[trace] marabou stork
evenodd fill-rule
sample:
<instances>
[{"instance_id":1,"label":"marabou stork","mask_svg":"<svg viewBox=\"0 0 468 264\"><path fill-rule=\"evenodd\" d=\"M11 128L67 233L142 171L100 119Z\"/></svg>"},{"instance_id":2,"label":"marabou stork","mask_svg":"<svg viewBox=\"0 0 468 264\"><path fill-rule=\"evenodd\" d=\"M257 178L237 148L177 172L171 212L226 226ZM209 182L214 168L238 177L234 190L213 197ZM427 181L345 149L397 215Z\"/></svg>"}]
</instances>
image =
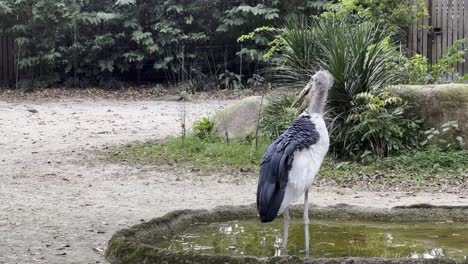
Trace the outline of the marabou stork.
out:
<instances>
[{"instance_id":1,"label":"marabou stork","mask_svg":"<svg viewBox=\"0 0 468 264\"><path fill-rule=\"evenodd\" d=\"M308 192L318 172L329 147L329 138L327 129L323 118L323 114L329 90L333 84L333 79L330 73L326 71L318 71L304 88L300 96L301 100L309 93L310 101L307 111L301 114L284 133L277 138L270 146L262 158L257 193L257 208L262 222L272 222L278 214L284 213L284 230L283 249L286 253L290 217L289 212L289 205L304 193L304 211L303 218L305 226L305 243L306 255L309 256L309 233L308 202Z\"/></svg>"}]
</instances>

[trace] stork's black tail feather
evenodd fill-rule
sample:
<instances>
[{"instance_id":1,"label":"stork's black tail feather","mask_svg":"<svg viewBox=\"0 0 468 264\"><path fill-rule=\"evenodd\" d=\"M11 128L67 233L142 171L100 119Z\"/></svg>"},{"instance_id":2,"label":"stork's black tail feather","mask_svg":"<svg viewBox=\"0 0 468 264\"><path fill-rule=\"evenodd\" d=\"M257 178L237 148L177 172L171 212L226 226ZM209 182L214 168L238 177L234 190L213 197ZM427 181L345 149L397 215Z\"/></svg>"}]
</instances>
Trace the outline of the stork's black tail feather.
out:
<instances>
[{"instance_id":1,"label":"stork's black tail feather","mask_svg":"<svg viewBox=\"0 0 468 264\"><path fill-rule=\"evenodd\" d=\"M263 223L267 223L273 221L276 217L283 201L285 191L280 189L278 184L272 184L268 182L264 182L261 184L259 183L257 194L257 208L260 215L260 220Z\"/></svg>"},{"instance_id":2,"label":"stork's black tail feather","mask_svg":"<svg viewBox=\"0 0 468 264\"><path fill-rule=\"evenodd\" d=\"M257 207L260 217L261 222L265 223L273 221L276 217L278 213L282 203L284 196L285 192L285 188L281 188L281 185L270 181L272 180L268 177L270 168L269 164L263 164L261 168L260 175L257 192Z\"/></svg>"}]
</instances>

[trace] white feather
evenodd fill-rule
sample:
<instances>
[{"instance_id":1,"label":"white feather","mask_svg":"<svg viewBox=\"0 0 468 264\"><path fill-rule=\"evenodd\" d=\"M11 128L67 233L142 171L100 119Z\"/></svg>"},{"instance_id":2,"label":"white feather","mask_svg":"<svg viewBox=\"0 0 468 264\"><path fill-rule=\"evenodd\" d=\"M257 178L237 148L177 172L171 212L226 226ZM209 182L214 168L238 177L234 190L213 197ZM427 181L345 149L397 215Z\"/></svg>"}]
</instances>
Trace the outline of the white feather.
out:
<instances>
[{"instance_id":1,"label":"white feather","mask_svg":"<svg viewBox=\"0 0 468 264\"><path fill-rule=\"evenodd\" d=\"M316 113L310 114L310 119L315 125L315 127L320 136L319 141L315 144L311 145L308 149L299 150L294 153L294 158L291 169L288 176L288 181L285 193L279 212L281 214L288 206L299 198L312 185L324 159L329 147L329 138L327 128L322 115Z\"/></svg>"}]
</instances>

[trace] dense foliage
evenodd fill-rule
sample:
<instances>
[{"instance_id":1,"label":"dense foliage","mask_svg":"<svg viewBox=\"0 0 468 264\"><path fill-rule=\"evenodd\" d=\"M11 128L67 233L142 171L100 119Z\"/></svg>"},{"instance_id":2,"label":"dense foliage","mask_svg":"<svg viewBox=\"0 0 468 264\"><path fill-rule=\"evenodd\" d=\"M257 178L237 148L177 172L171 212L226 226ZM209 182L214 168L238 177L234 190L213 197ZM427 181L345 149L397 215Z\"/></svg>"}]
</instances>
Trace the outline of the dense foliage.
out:
<instances>
[{"instance_id":1,"label":"dense foliage","mask_svg":"<svg viewBox=\"0 0 468 264\"><path fill-rule=\"evenodd\" d=\"M266 24L279 23L283 18L296 13L307 14L324 5L323 1L311 0L281 1L277 0L261 1L144 0L0 0L0 34L15 34L19 48L19 58L18 65L22 84L45 86L62 82L69 86L81 87L99 84L103 86L118 87L122 85L118 80L133 81L155 81L175 83L190 82L198 89L225 83L233 80L233 74L251 76L256 66L251 63L248 49L240 46L236 41L239 36ZM261 39L256 39L257 45L264 45ZM233 87L233 82L225 86Z\"/></svg>"},{"instance_id":2,"label":"dense foliage","mask_svg":"<svg viewBox=\"0 0 468 264\"><path fill-rule=\"evenodd\" d=\"M420 125L416 120L409 118L405 114L409 108L399 97L392 95L387 92L381 92L374 94L367 92L357 94L353 100L353 107L345 122L346 130L339 131L339 138L343 140L344 151L355 159L364 160L377 156L384 157L397 153L404 149L414 148L419 146L420 135L419 131Z\"/></svg>"},{"instance_id":3,"label":"dense foliage","mask_svg":"<svg viewBox=\"0 0 468 264\"><path fill-rule=\"evenodd\" d=\"M460 77L454 66L458 63L464 63L465 61L464 57L468 49L467 42L468 44L468 38L455 41L451 47L450 46L436 64L431 64L428 59L428 58L418 54L408 57L400 53L397 60L387 65L389 69L395 73L395 83L402 84L432 84L444 82L442 77L451 75L452 76L460 81L467 81L462 79L463 78L468 78L467 76Z\"/></svg>"},{"instance_id":4,"label":"dense foliage","mask_svg":"<svg viewBox=\"0 0 468 264\"><path fill-rule=\"evenodd\" d=\"M464 61L466 39L455 42L437 65L430 65L427 58L417 55L409 58L396 42L401 42L400 34L402 29L420 17L428 14L423 1L419 1L416 7L403 2L391 1L343 0L330 6L328 11L313 19L302 18L289 20L281 29L270 28L254 31L254 36L264 31L274 34L268 55L273 66L269 70L278 83L290 87L303 87L313 73L319 69L326 69L334 75L335 82L329 96L328 113L330 119L331 149L334 156L339 158L359 160L393 155L405 149L417 148L423 145L427 145L421 132L421 122L415 119L402 99L384 92L388 85L397 83L416 84L439 83L445 75L457 76L453 64ZM275 120L268 113L264 120ZM250 35L242 37L249 39Z\"/></svg>"},{"instance_id":5,"label":"dense foliage","mask_svg":"<svg viewBox=\"0 0 468 264\"><path fill-rule=\"evenodd\" d=\"M377 25L378 27L388 29L390 34L395 37L395 40L404 42L404 30L419 18L428 16L428 10L424 0L417 0L412 4L408 1L382 0L378 1L372 0L342 0L330 5L329 11L323 14L324 17L334 17L340 20L351 18L358 21L365 21Z\"/></svg>"},{"instance_id":6,"label":"dense foliage","mask_svg":"<svg viewBox=\"0 0 468 264\"><path fill-rule=\"evenodd\" d=\"M326 18L313 21L307 20L292 20L277 38L282 44L278 47L281 58L273 68L272 71L277 79L288 82L290 86L303 86L308 76L319 69L327 69L334 77L334 85L329 95L328 112L332 120L330 130L333 153L339 157L344 158L352 157L356 159L363 159L366 155L387 156L403 148L413 135L412 131L418 128L417 124L403 116L405 105L400 98L389 96L380 92L395 78L395 73L388 70L387 65L394 61L397 53L395 46L391 44L387 31L371 23L345 19L341 20ZM264 120L275 119L267 114Z\"/></svg>"}]
</instances>

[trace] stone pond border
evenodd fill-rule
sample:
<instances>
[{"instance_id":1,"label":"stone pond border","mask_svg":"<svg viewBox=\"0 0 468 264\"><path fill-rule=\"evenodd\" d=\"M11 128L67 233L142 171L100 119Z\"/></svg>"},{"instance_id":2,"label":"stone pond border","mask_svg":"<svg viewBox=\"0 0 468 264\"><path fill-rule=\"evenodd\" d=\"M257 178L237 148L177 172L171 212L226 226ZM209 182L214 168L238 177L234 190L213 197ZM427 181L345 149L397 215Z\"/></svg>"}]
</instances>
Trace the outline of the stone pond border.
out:
<instances>
[{"instance_id":1,"label":"stone pond border","mask_svg":"<svg viewBox=\"0 0 468 264\"><path fill-rule=\"evenodd\" d=\"M365 264L369 263L386 264L395 264L399 263L412 264L448 264L463 263L468 264L468 260L462 261L457 261L449 259L415 259L351 258L325 258L317 259L288 256L264 258L248 256L226 256L199 254L192 252L179 252L158 248L144 241L155 241L155 238L170 235L184 230L188 225L201 222L213 222L250 219L258 215L254 204L246 206L226 206L218 207L210 211L206 210L180 210L171 212L161 217L116 232L109 241L106 253L106 259L113 264L146 264L153 263L176 264L180 263L189 264L222 264L226 263L239 264L281 263L302 264L335 264L342 263ZM343 204L339 204L334 206L324 207L311 206L310 215L311 220L316 219L362 220L371 221L400 222L436 222L443 221L468 222L468 206L434 206L426 204L420 204L408 206L402 206L386 209L368 208ZM303 210L301 205L296 205L291 208L291 216L301 218Z\"/></svg>"}]
</instances>

